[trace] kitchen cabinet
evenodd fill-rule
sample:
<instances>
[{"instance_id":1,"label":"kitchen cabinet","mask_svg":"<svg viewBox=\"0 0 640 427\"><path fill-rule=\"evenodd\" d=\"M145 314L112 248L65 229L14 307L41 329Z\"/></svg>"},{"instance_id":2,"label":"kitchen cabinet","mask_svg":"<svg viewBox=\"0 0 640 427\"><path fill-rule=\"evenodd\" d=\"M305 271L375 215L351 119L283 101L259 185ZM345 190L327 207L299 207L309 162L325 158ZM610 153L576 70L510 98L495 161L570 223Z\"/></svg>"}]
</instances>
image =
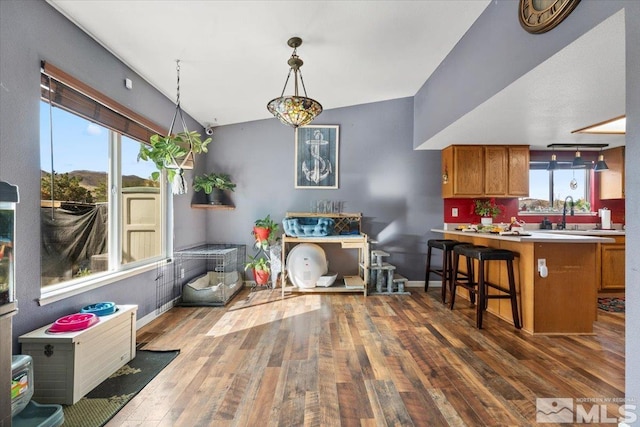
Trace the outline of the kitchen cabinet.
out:
<instances>
[{"instance_id":1,"label":"kitchen cabinet","mask_svg":"<svg viewBox=\"0 0 640 427\"><path fill-rule=\"evenodd\" d=\"M443 198L459 197L464 198L487 197L516 197L527 196L529 192L529 146L510 146L498 145L494 146L464 145L452 145L442 151L442 194Z\"/></svg>"},{"instance_id":2,"label":"kitchen cabinet","mask_svg":"<svg viewBox=\"0 0 640 427\"><path fill-rule=\"evenodd\" d=\"M616 148L605 150L602 153L609 169L598 173L600 182L599 187L600 199L604 200L611 199L621 199L625 198L625 178L624 169L625 147L616 147Z\"/></svg>"},{"instance_id":3,"label":"kitchen cabinet","mask_svg":"<svg viewBox=\"0 0 640 427\"><path fill-rule=\"evenodd\" d=\"M601 270L599 291L620 290L625 290L625 237L615 236L616 243L606 243L600 244L600 269Z\"/></svg>"}]
</instances>

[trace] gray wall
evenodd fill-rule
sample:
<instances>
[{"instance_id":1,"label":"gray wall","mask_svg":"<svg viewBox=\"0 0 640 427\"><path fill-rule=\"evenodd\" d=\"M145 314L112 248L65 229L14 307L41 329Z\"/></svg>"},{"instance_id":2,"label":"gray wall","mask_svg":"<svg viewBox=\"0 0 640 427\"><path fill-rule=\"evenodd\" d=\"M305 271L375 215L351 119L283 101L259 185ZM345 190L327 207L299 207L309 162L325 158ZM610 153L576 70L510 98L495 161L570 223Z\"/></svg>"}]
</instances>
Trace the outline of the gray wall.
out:
<instances>
[{"instance_id":1,"label":"gray wall","mask_svg":"<svg viewBox=\"0 0 640 427\"><path fill-rule=\"evenodd\" d=\"M173 101L162 95L42 0L23 1L1 0L0 8L0 179L18 185L21 199L17 211L16 279L19 312L14 318L14 337L39 327L88 304L106 300L139 305L139 318L155 310L155 271L154 271L55 303L40 307L36 301L40 296L40 221L39 216L40 194L39 121L40 83L40 60L46 60L131 109L164 126L168 126L174 111ZM176 246L187 246L202 239L201 231L205 226L205 213L190 209L190 196L174 197L176 224ZM125 77L133 79L134 91L127 91L124 86ZM189 117L188 124L193 130L202 128ZM174 69L176 63L166 63L167 68ZM14 338L14 353L19 351Z\"/></svg>"},{"instance_id":2,"label":"gray wall","mask_svg":"<svg viewBox=\"0 0 640 427\"><path fill-rule=\"evenodd\" d=\"M628 309L626 313L626 388L626 397L635 399L636 406L640 398L640 336L637 332L640 327L640 273L635 258L640 252L640 189L640 176L637 172L640 168L640 2L628 2L625 7L626 33L626 113L627 117L626 142L626 204L625 208L627 236L626 243L626 296ZM636 410L636 416L640 410Z\"/></svg>"},{"instance_id":3,"label":"gray wall","mask_svg":"<svg viewBox=\"0 0 640 427\"><path fill-rule=\"evenodd\" d=\"M238 185L231 197L237 208L233 211L210 211L207 217L207 238L213 242L237 242L252 245L251 229L255 220L268 214L279 223L288 211L308 212L311 201L321 199L345 201L344 212L363 212L363 231L379 242L375 247L393 253L388 261L397 266L397 272L412 280L423 280L426 243L430 228L441 226L443 205L439 184L440 153L435 151L412 151L413 98L404 98L395 100L324 111L312 124L339 125L339 188L335 190L294 189L294 130L273 119L220 127L215 130L213 146L207 160L208 170L229 173ZM349 252L342 254L328 245L326 249L330 263L330 269L345 274L350 273L354 263ZM253 253L250 245L247 253Z\"/></svg>"}]
</instances>

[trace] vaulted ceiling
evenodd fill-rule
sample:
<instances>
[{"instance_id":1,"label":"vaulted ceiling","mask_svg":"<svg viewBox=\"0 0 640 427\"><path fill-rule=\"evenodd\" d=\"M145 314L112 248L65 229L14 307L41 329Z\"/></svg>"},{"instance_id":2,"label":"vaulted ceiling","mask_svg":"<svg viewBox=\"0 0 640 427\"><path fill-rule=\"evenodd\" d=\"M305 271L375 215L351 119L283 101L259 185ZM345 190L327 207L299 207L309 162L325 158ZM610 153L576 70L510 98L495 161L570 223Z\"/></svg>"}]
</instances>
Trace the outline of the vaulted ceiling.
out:
<instances>
[{"instance_id":1,"label":"vaulted ceiling","mask_svg":"<svg viewBox=\"0 0 640 427\"><path fill-rule=\"evenodd\" d=\"M288 71L287 61L292 51L285 42L292 36L300 36L304 42L297 52L304 62L302 70L308 95L328 109L413 96L489 4L490 0L397 1L285 1L129 0L125 2L97 0L46 0L169 98L176 97L176 59L180 59L181 103L184 110L205 126L215 126L271 118L265 104L281 94ZM490 144L515 143L541 148L551 143L587 142L594 137L570 135L571 130L624 114L624 19L620 12L436 135L420 148L437 149L459 141ZM611 146L624 144L624 137L611 137Z\"/></svg>"}]
</instances>

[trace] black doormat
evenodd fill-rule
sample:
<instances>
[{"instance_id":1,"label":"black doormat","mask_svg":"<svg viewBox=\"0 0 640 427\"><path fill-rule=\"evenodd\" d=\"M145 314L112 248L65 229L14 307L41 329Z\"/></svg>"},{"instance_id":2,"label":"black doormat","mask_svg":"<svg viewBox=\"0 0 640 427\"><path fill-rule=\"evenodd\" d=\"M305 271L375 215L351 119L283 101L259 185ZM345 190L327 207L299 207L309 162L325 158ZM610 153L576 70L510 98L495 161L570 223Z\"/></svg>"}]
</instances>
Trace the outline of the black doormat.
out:
<instances>
[{"instance_id":1,"label":"black doormat","mask_svg":"<svg viewBox=\"0 0 640 427\"><path fill-rule=\"evenodd\" d=\"M624 313L625 311L625 297L598 297L598 308L605 311L611 312Z\"/></svg>"},{"instance_id":2,"label":"black doormat","mask_svg":"<svg viewBox=\"0 0 640 427\"><path fill-rule=\"evenodd\" d=\"M137 394L179 354L179 350L159 351L137 350L135 358L126 364L75 404L63 407L64 421L63 427L98 427L103 426Z\"/></svg>"}]
</instances>

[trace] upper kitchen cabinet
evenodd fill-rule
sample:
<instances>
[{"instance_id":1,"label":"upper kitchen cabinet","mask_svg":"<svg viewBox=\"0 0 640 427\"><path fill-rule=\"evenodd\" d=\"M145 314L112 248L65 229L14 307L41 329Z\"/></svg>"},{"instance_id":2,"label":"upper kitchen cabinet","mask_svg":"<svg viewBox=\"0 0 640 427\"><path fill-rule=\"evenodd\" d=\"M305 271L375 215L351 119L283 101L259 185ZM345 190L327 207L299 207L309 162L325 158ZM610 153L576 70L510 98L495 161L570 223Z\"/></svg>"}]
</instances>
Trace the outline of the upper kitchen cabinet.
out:
<instances>
[{"instance_id":1,"label":"upper kitchen cabinet","mask_svg":"<svg viewBox=\"0 0 640 427\"><path fill-rule=\"evenodd\" d=\"M469 146L458 145L445 148L442 153L442 194L444 198L457 197L476 197L484 195L484 163L483 146Z\"/></svg>"},{"instance_id":2,"label":"upper kitchen cabinet","mask_svg":"<svg viewBox=\"0 0 640 427\"><path fill-rule=\"evenodd\" d=\"M482 146L454 145L442 150L442 194L444 198L457 197L516 197L527 196L529 191L529 146Z\"/></svg>"},{"instance_id":3,"label":"upper kitchen cabinet","mask_svg":"<svg viewBox=\"0 0 640 427\"><path fill-rule=\"evenodd\" d=\"M625 147L617 147L612 149L604 150L603 152L607 165L610 169L599 172L600 184L599 193L600 191L600 199L621 199L625 198L625 184L624 167Z\"/></svg>"}]
</instances>

